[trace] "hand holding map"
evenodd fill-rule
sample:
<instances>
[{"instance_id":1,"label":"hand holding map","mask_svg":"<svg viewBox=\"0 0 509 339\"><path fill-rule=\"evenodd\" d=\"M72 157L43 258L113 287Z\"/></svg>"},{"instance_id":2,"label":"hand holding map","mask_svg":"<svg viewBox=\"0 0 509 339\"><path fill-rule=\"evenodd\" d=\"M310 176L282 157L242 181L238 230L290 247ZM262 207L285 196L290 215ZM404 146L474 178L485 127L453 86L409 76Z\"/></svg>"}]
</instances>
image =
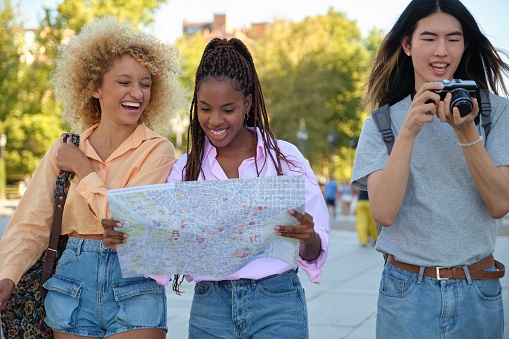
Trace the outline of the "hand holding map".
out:
<instances>
[{"instance_id":1,"label":"hand holding map","mask_svg":"<svg viewBox=\"0 0 509 339\"><path fill-rule=\"evenodd\" d=\"M278 176L273 177L221 180L193 181L110 190L108 194L110 210L114 219L124 221L123 231L129 235L125 244L116 245L122 271L124 277L169 274L185 274L206 276L219 278L231 274L257 258L269 257L279 259L296 266L299 247L299 240L278 236L273 228L278 225L296 225L297 221L287 213L291 209L304 213L305 203L305 185L303 176Z\"/></svg>"}]
</instances>

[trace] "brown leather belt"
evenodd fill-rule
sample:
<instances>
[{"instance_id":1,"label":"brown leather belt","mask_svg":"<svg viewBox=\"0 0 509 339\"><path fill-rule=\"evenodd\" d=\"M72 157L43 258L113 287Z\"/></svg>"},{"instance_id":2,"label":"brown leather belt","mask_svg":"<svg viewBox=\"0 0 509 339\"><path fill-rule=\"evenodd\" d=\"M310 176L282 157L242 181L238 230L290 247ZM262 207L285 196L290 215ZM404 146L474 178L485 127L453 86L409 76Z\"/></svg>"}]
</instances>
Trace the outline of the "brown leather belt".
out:
<instances>
[{"instance_id":1,"label":"brown leather belt","mask_svg":"<svg viewBox=\"0 0 509 339\"><path fill-rule=\"evenodd\" d=\"M468 270L471 278L476 280L483 279L501 279L505 274L505 266L501 263L495 260L492 255L490 257L484 260L468 266ZM449 279L465 279L466 277L463 267L444 268L443 267L424 268L424 276L429 277L433 277L438 280ZM419 274L420 270L420 267L415 265L404 263L398 261L391 255L387 255L387 261L393 265L400 268L415 274ZM482 271L485 269L493 265L499 270L495 271Z\"/></svg>"}]
</instances>

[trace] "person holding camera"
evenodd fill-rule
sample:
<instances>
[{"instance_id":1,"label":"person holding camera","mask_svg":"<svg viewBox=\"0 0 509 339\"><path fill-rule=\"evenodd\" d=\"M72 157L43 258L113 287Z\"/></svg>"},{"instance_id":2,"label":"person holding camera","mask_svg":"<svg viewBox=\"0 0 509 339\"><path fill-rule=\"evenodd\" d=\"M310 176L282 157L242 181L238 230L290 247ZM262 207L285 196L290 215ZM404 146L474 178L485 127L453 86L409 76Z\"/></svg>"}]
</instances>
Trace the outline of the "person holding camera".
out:
<instances>
[{"instance_id":1,"label":"person holding camera","mask_svg":"<svg viewBox=\"0 0 509 339\"><path fill-rule=\"evenodd\" d=\"M473 16L459 0L413 0L407 6L383 41L368 79L364 104L373 109L389 104L395 141L390 155L372 116L364 122L357 149L351 184L356 188L368 191L373 217L383 226L375 247L386 259L381 279L377 308L376 338L390 338L479 338L502 339L504 330L504 316L500 278L504 276L504 266L493 257L497 232L497 220L509 213L509 99L498 96L498 88L509 94L502 78L509 68L502 55L509 56L507 52L494 47L480 29ZM451 105L454 90L460 88L473 95L479 91L468 91L473 81L477 89L490 89L491 125L488 138L479 121L480 102L478 97L470 98L472 107L463 115L464 103Z\"/></svg>"}]
</instances>

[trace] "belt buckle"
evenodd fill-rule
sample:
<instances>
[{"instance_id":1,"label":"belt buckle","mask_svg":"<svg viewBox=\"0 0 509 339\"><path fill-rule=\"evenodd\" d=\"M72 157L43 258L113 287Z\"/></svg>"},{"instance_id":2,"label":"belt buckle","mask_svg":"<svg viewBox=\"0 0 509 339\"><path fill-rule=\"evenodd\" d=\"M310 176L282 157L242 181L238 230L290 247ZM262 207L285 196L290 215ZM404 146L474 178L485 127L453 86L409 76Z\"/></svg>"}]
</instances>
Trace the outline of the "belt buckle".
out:
<instances>
[{"instance_id":1,"label":"belt buckle","mask_svg":"<svg viewBox=\"0 0 509 339\"><path fill-rule=\"evenodd\" d=\"M442 278L440 275L440 269L447 269L444 267L435 267L436 276L436 280L439 281L443 280L447 280L450 278Z\"/></svg>"}]
</instances>

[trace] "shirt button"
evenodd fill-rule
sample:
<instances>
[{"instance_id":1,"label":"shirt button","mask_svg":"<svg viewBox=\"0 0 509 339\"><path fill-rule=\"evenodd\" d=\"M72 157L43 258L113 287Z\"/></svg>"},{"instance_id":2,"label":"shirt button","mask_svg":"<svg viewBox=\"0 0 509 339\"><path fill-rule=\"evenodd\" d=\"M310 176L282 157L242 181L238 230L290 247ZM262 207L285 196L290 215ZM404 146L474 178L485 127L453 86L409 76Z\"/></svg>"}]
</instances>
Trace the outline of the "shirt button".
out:
<instances>
[{"instance_id":1,"label":"shirt button","mask_svg":"<svg viewBox=\"0 0 509 339\"><path fill-rule=\"evenodd\" d=\"M82 191L82 195L85 195L86 193L86 191Z\"/></svg>"}]
</instances>

